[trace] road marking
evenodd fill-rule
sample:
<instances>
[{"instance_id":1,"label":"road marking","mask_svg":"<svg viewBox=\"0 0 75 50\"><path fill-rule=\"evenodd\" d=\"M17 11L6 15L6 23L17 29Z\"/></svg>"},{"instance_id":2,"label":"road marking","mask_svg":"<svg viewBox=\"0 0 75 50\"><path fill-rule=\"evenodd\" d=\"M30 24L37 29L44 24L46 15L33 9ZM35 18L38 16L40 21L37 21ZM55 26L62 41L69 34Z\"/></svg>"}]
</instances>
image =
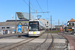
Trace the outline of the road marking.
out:
<instances>
[{"instance_id":1,"label":"road marking","mask_svg":"<svg viewBox=\"0 0 75 50\"><path fill-rule=\"evenodd\" d=\"M0 43L15 43L21 41L26 39L0 39ZM32 43L41 43L46 39L35 39L30 42ZM54 39L54 43L65 43L66 40L64 39ZM47 42L45 43L49 43L53 40L51 39L47 39Z\"/></svg>"},{"instance_id":2,"label":"road marking","mask_svg":"<svg viewBox=\"0 0 75 50\"><path fill-rule=\"evenodd\" d=\"M65 43L66 41L66 39L54 39L54 43Z\"/></svg>"},{"instance_id":3,"label":"road marking","mask_svg":"<svg viewBox=\"0 0 75 50\"><path fill-rule=\"evenodd\" d=\"M26 39L0 39L0 43L15 43L21 41Z\"/></svg>"}]
</instances>

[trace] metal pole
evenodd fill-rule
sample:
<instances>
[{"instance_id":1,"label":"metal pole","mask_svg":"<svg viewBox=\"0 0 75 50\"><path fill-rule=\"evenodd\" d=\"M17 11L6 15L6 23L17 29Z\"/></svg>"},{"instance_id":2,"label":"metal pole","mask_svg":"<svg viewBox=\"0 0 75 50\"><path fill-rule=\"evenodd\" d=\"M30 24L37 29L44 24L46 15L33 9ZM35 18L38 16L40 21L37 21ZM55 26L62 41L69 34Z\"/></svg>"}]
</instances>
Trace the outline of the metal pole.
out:
<instances>
[{"instance_id":1,"label":"metal pole","mask_svg":"<svg viewBox=\"0 0 75 50\"><path fill-rule=\"evenodd\" d=\"M30 0L29 1L29 20L31 19L30 15L31 17L30 10Z\"/></svg>"},{"instance_id":2,"label":"metal pole","mask_svg":"<svg viewBox=\"0 0 75 50\"><path fill-rule=\"evenodd\" d=\"M59 25L59 18L58 20L58 27Z\"/></svg>"},{"instance_id":3,"label":"metal pole","mask_svg":"<svg viewBox=\"0 0 75 50\"><path fill-rule=\"evenodd\" d=\"M37 20L37 10L35 10L36 18Z\"/></svg>"},{"instance_id":4,"label":"metal pole","mask_svg":"<svg viewBox=\"0 0 75 50\"><path fill-rule=\"evenodd\" d=\"M15 28L17 34L17 21L16 12L15 14Z\"/></svg>"},{"instance_id":5,"label":"metal pole","mask_svg":"<svg viewBox=\"0 0 75 50\"><path fill-rule=\"evenodd\" d=\"M51 32L52 30L52 15L51 17Z\"/></svg>"},{"instance_id":6,"label":"metal pole","mask_svg":"<svg viewBox=\"0 0 75 50\"><path fill-rule=\"evenodd\" d=\"M58 20L58 28L59 28L59 18ZM58 30L59 30L59 29L58 29Z\"/></svg>"},{"instance_id":7,"label":"metal pole","mask_svg":"<svg viewBox=\"0 0 75 50\"><path fill-rule=\"evenodd\" d=\"M16 32L16 12L15 14L15 34Z\"/></svg>"}]
</instances>

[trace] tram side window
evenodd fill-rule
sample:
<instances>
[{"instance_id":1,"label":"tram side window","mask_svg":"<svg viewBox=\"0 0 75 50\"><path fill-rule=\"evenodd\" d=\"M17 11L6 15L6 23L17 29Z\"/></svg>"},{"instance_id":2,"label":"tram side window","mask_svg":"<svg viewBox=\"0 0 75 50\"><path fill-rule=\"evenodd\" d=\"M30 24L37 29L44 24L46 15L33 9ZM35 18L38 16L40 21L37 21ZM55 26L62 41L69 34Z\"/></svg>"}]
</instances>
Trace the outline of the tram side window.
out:
<instances>
[{"instance_id":1,"label":"tram side window","mask_svg":"<svg viewBox=\"0 0 75 50\"><path fill-rule=\"evenodd\" d=\"M2 29L5 29L5 27L2 27Z\"/></svg>"}]
</instances>

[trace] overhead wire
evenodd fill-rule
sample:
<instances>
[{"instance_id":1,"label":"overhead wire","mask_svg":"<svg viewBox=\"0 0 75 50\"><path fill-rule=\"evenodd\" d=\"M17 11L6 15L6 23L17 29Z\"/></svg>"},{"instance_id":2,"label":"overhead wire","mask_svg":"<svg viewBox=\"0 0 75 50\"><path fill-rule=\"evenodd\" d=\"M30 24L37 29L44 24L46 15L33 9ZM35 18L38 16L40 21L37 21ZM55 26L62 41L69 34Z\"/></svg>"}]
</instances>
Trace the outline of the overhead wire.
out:
<instances>
[{"instance_id":1,"label":"overhead wire","mask_svg":"<svg viewBox=\"0 0 75 50\"><path fill-rule=\"evenodd\" d=\"M43 12L43 11L38 1L36 0L36 1L40 8L42 12ZM44 13L43 13L45 17L46 17Z\"/></svg>"},{"instance_id":2,"label":"overhead wire","mask_svg":"<svg viewBox=\"0 0 75 50\"><path fill-rule=\"evenodd\" d=\"M49 10L48 7L48 0L47 1L47 12ZM49 12L48 15L49 17Z\"/></svg>"},{"instance_id":3,"label":"overhead wire","mask_svg":"<svg viewBox=\"0 0 75 50\"><path fill-rule=\"evenodd\" d=\"M31 4L33 9L35 10L33 7L32 2Z\"/></svg>"},{"instance_id":4,"label":"overhead wire","mask_svg":"<svg viewBox=\"0 0 75 50\"><path fill-rule=\"evenodd\" d=\"M24 2L25 3L29 6L29 4L27 4L28 3L24 0L23 0ZM35 9L31 7L30 8L35 11Z\"/></svg>"},{"instance_id":5,"label":"overhead wire","mask_svg":"<svg viewBox=\"0 0 75 50\"><path fill-rule=\"evenodd\" d=\"M48 0L47 1L47 12L48 10Z\"/></svg>"}]
</instances>

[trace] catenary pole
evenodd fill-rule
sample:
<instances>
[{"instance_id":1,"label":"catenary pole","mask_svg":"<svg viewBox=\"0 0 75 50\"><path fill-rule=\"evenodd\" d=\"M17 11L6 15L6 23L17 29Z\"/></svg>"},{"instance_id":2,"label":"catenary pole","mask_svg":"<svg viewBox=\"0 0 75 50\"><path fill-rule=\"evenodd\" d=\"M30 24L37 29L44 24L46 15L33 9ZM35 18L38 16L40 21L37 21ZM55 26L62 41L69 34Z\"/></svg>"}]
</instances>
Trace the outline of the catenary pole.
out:
<instances>
[{"instance_id":1,"label":"catenary pole","mask_svg":"<svg viewBox=\"0 0 75 50\"><path fill-rule=\"evenodd\" d=\"M31 19L30 8L30 0L29 1L29 21Z\"/></svg>"},{"instance_id":2,"label":"catenary pole","mask_svg":"<svg viewBox=\"0 0 75 50\"><path fill-rule=\"evenodd\" d=\"M51 18L51 32L52 30L52 15L50 16Z\"/></svg>"}]
</instances>

